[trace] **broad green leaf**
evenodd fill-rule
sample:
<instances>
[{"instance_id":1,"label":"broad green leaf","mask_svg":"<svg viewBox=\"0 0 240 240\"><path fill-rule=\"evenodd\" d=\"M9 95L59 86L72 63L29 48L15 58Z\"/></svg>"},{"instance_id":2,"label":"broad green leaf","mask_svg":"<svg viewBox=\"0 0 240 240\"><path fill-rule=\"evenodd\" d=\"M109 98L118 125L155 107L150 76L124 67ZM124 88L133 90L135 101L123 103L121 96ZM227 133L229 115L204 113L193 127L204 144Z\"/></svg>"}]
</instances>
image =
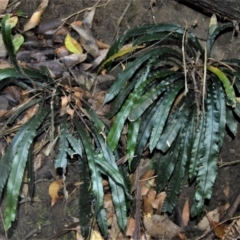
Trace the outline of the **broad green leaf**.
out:
<instances>
[{"instance_id":1,"label":"broad green leaf","mask_svg":"<svg viewBox=\"0 0 240 240\"><path fill-rule=\"evenodd\" d=\"M67 126L67 118L65 117L64 116L63 121L60 126L61 133L59 143L59 152L56 158L55 163L55 168L63 168L65 169L67 165L67 150L68 146L67 135L68 131Z\"/></svg>"},{"instance_id":2,"label":"broad green leaf","mask_svg":"<svg viewBox=\"0 0 240 240\"><path fill-rule=\"evenodd\" d=\"M202 210L205 199L210 199L212 192L212 187L216 177L217 173L217 158L219 151L218 141L219 139L219 120L220 116L217 107L217 98L214 87L213 85L210 85L207 90L206 104L205 123L205 132L203 137L203 141L202 145L203 145L201 157L198 166L198 170L196 182L197 183L195 192L194 203L191 209L192 214L196 215Z\"/></svg>"},{"instance_id":3,"label":"broad green leaf","mask_svg":"<svg viewBox=\"0 0 240 240\"><path fill-rule=\"evenodd\" d=\"M151 132L150 140L149 145L150 151L151 153L156 146L159 140L161 134L163 130L165 123L167 119L172 105L179 92L182 89L183 85L183 81L176 83L172 88L163 95L164 96L160 98L161 104L157 112L155 113L154 118L155 118L154 122L154 126Z\"/></svg>"},{"instance_id":4,"label":"broad green leaf","mask_svg":"<svg viewBox=\"0 0 240 240\"><path fill-rule=\"evenodd\" d=\"M16 16L15 16L8 18L6 21L6 25L10 25L9 26L11 29L15 27L17 25L18 21L18 17Z\"/></svg>"},{"instance_id":5,"label":"broad green leaf","mask_svg":"<svg viewBox=\"0 0 240 240\"><path fill-rule=\"evenodd\" d=\"M219 79L222 83L226 94L228 99L228 104L235 108L236 105L236 98L234 90L231 83L230 82L226 75L218 68L212 66L208 66L208 70L215 74Z\"/></svg>"},{"instance_id":6,"label":"broad green leaf","mask_svg":"<svg viewBox=\"0 0 240 240\"><path fill-rule=\"evenodd\" d=\"M12 162L11 171L8 179L7 188L6 208L5 213L5 226L8 230L11 226L11 222L15 220L18 197L21 185L25 167L29 152L30 147L36 134L36 130L40 125L47 114L48 110L44 109L39 111L36 115L27 122L23 128L24 130L22 138L14 140L15 143L18 142L17 149L14 149L15 155ZM19 138L22 134L18 135Z\"/></svg>"}]
</instances>

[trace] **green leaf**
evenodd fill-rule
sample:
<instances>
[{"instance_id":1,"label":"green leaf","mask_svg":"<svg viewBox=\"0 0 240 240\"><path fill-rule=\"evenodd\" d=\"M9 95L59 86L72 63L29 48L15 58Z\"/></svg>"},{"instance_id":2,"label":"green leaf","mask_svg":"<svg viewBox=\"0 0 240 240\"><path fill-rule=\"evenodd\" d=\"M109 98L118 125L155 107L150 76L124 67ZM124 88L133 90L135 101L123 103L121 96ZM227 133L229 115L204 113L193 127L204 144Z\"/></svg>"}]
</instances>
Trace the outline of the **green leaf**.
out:
<instances>
[{"instance_id":1,"label":"green leaf","mask_svg":"<svg viewBox=\"0 0 240 240\"><path fill-rule=\"evenodd\" d=\"M169 114L172 104L177 96L177 95L182 88L183 86L183 81L176 83L171 89L166 92L165 93L161 99L161 104L157 112L155 113L154 118L155 118L154 122L154 126L151 132L150 140L149 145L150 151L151 153L156 146L159 140L159 138L163 130L164 126Z\"/></svg>"},{"instance_id":2,"label":"green leaf","mask_svg":"<svg viewBox=\"0 0 240 240\"><path fill-rule=\"evenodd\" d=\"M167 212L171 213L173 210L175 206L180 192L185 183L184 179L187 172L186 165L188 158L189 153L189 149L191 146L191 136L192 138L191 132L192 128L191 125L193 122L191 118L190 118L186 121L181 130L180 137L178 140L179 144L175 149L176 154L175 155L176 157L179 151L179 154L177 158L177 163L174 170L173 176L168 187L167 194L167 196L164 202L162 209L163 212Z\"/></svg>"},{"instance_id":3,"label":"green leaf","mask_svg":"<svg viewBox=\"0 0 240 240\"><path fill-rule=\"evenodd\" d=\"M108 143L111 150L113 151L116 147L118 143L123 127L126 120L127 119L130 112L132 106L139 96L139 93L138 88L137 90L131 93L128 98L125 102L120 111L117 115L112 127L111 128L108 134L107 139L107 143Z\"/></svg>"},{"instance_id":4,"label":"green leaf","mask_svg":"<svg viewBox=\"0 0 240 240\"><path fill-rule=\"evenodd\" d=\"M118 94L120 90L124 85L133 75L137 73L137 71L143 64L145 62L149 59L156 56L162 55L166 53L169 53L169 51L173 51L172 49L168 48L157 48L159 49L155 49L151 50L147 53L139 57L134 61L129 64L123 72L119 74L118 78L117 78L105 97L104 104L110 101Z\"/></svg>"},{"instance_id":5,"label":"green leaf","mask_svg":"<svg viewBox=\"0 0 240 240\"><path fill-rule=\"evenodd\" d=\"M211 66L209 66L208 69L210 71L216 75L222 83L226 94L228 99L228 104L233 107L237 106L236 105L236 98L234 90L231 83L230 82L226 75L218 68Z\"/></svg>"},{"instance_id":6,"label":"green leaf","mask_svg":"<svg viewBox=\"0 0 240 240\"><path fill-rule=\"evenodd\" d=\"M197 127L195 140L194 141L192 147L191 155L190 159L189 174L190 181L192 181L197 175L198 168L197 170L197 168L199 164L200 159L203 149L204 134L206 130L205 119L205 118L202 112L199 121Z\"/></svg>"},{"instance_id":7,"label":"green leaf","mask_svg":"<svg viewBox=\"0 0 240 240\"><path fill-rule=\"evenodd\" d=\"M128 126L127 141L127 153L129 168L131 165L131 163L134 157L135 149L136 149L137 139L140 127L140 119L139 119L134 122L130 122Z\"/></svg>"},{"instance_id":8,"label":"green leaf","mask_svg":"<svg viewBox=\"0 0 240 240\"><path fill-rule=\"evenodd\" d=\"M211 53L212 47L217 37L227 29L233 29L233 23L226 23L216 28L215 29L212 33L213 34L208 34L207 43L206 41L207 51L207 56L210 57Z\"/></svg>"},{"instance_id":9,"label":"green leaf","mask_svg":"<svg viewBox=\"0 0 240 240\"><path fill-rule=\"evenodd\" d=\"M60 137L59 146L59 152L56 158L55 163L55 168L61 168L65 169L67 165L67 150L68 146L67 135L68 131L67 126L67 118L65 117L64 116L63 121L60 126L61 133Z\"/></svg>"},{"instance_id":10,"label":"green leaf","mask_svg":"<svg viewBox=\"0 0 240 240\"><path fill-rule=\"evenodd\" d=\"M226 119L227 123L226 123L229 129L234 136L236 136L237 132L238 121L236 119L231 108L229 107L227 107L226 110Z\"/></svg>"},{"instance_id":11,"label":"green leaf","mask_svg":"<svg viewBox=\"0 0 240 240\"><path fill-rule=\"evenodd\" d=\"M75 153L79 155L81 158L83 154L82 152L82 148L80 146L80 142L70 134L68 132L66 136L68 141Z\"/></svg>"},{"instance_id":12,"label":"green leaf","mask_svg":"<svg viewBox=\"0 0 240 240\"><path fill-rule=\"evenodd\" d=\"M11 222L15 220L18 197L21 185L25 167L29 152L30 147L36 134L36 130L42 122L49 110L42 109L31 119L23 126L24 131L19 134L14 137L16 137L13 141L13 146L15 145L17 149L13 149L15 155L12 162L11 171L8 179L7 188L6 208L5 215L5 226L8 230L11 226ZM17 141L19 143L16 145ZM21 137L21 139L18 138Z\"/></svg>"},{"instance_id":13,"label":"green leaf","mask_svg":"<svg viewBox=\"0 0 240 240\"><path fill-rule=\"evenodd\" d=\"M202 154L198 166L198 170L196 182L197 183L195 192L194 203L192 207L191 211L194 216L198 214L202 209L205 199L210 199L212 192L212 187L216 177L217 173L217 157L220 149L218 144L219 138L219 120L220 116L217 107L217 98L215 90L212 84L208 87L206 101L206 112L204 117L205 119L205 127L204 140L202 144L203 145Z\"/></svg>"},{"instance_id":14,"label":"green leaf","mask_svg":"<svg viewBox=\"0 0 240 240\"><path fill-rule=\"evenodd\" d=\"M83 145L84 150L86 154L88 161L89 168L91 172L91 175L92 189L96 202L95 208L96 214L100 211L103 206L103 197L104 195L102 183L102 178L100 174L99 168L97 166L96 162L97 156L90 137L85 129L82 125L80 125L79 121L75 120L73 121Z\"/></svg>"},{"instance_id":15,"label":"green leaf","mask_svg":"<svg viewBox=\"0 0 240 240\"><path fill-rule=\"evenodd\" d=\"M172 86L170 85L175 85L175 81L179 79L182 75L176 74L174 72L170 71L161 71L155 76L149 79L151 82L154 78L155 79L162 82L159 85L154 88L148 90L145 94L141 96L135 101L131 111L129 115L129 119L130 121L134 121L139 118L148 107L163 93L169 88ZM146 82L142 85L145 86ZM160 79L163 78L164 80ZM170 76L170 77L167 76L171 75Z\"/></svg>"},{"instance_id":16,"label":"green leaf","mask_svg":"<svg viewBox=\"0 0 240 240\"><path fill-rule=\"evenodd\" d=\"M105 239L106 237L107 239L108 234L108 230L107 221L106 211L105 208L103 208L98 212L97 216L97 220L99 227L100 228L102 233Z\"/></svg>"},{"instance_id":17,"label":"green leaf","mask_svg":"<svg viewBox=\"0 0 240 240\"><path fill-rule=\"evenodd\" d=\"M16 53L24 42L24 37L22 35L18 34L16 34L15 36L14 34L13 40L12 38L15 53Z\"/></svg>"},{"instance_id":18,"label":"green leaf","mask_svg":"<svg viewBox=\"0 0 240 240\"><path fill-rule=\"evenodd\" d=\"M83 237L87 239L90 234L92 213L90 204L92 201L92 195L90 191L89 192L90 182L90 176L88 164L86 154L85 156L85 152L84 155L81 159L79 156L79 180L81 183L79 186L79 195L80 193L79 202L79 224L81 229L81 233ZM79 143L79 148L83 147Z\"/></svg>"},{"instance_id":19,"label":"green leaf","mask_svg":"<svg viewBox=\"0 0 240 240\"><path fill-rule=\"evenodd\" d=\"M124 185L120 186L114 178L115 171L109 173L108 175L106 172L102 172L109 177L109 182L111 189L113 201L118 223L121 229L125 230L127 224L127 220L126 211L127 213L126 206L126 201L124 193L124 190L127 194L127 188L125 187L125 183L121 173L119 177L123 179L119 181L124 183ZM98 144L102 151L102 155L99 155L100 159L98 160L102 161L99 163L106 161L119 173L118 166L117 166L115 157L113 153L100 135L92 125L88 125L91 129L95 136L96 143Z\"/></svg>"},{"instance_id":20,"label":"green leaf","mask_svg":"<svg viewBox=\"0 0 240 240\"><path fill-rule=\"evenodd\" d=\"M188 103L182 105L178 107L177 108L172 114L166 124L166 127L163 132L159 139L156 148L164 152L166 152L169 148L173 142L176 138L184 120L187 116L188 110L190 106L190 101L186 102ZM189 96L188 96L189 98L191 97Z\"/></svg>"}]
</instances>

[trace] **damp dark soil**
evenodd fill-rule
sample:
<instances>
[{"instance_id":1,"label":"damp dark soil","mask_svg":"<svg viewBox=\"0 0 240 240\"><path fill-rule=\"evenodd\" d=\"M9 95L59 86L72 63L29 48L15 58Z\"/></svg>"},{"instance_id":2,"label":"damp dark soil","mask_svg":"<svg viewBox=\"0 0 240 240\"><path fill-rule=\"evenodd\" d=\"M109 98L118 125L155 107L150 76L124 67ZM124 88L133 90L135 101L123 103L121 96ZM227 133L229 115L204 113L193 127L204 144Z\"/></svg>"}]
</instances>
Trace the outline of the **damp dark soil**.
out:
<instances>
[{"instance_id":1,"label":"damp dark soil","mask_svg":"<svg viewBox=\"0 0 240 240\"><path fill-rule=\"evenodd\" d=\"M129 28L147 23L155 23L166 22L177 23L182 25L188 27L189 31L194 32L203 42L206 37L210 16L180 4L172 0L158 0L154 1L146 0L133 0L132 4L122 21L119 27L117 23L130 0L111 0L107 6L97 8L92 25L93 35L98 39L108 44L112 44L114 33L120 34ZM53 167L53 161L50 157L44 159L45 163L43 167L37 171L36 176L37 180L35 188L35 202L28 202L19 204L19 209L17 219L9 233L9 239L18 240L27 239L29 233L33 233L29 239L48 239L65 226L73 222L73 219L79 217L78 204L78 190L70 195L67 201L60 200L51 208L51 200L48 194L48 188L49 184L53 179L52 175ZM232 203L239 190L240 164L240 132L234 139L230 136L226 136L224 142L219 159L220 166L218 170L218 176L214 185L212 199L206 204L209 211L226 203ZM48 7L43 16L43 20L54 19L63 19L76 12L92 6L98 1L94 0L83 0L79 1L73 0L51 0ZM214 47L214 57L218 59L229 57L239 57L239 38L235 37L232 41L232 33L227 33L220 37ZM41 0L22 0L19 8L29 16L35 11ZM77 168L77 163L69 163L68 170L68 178L70 182L77 182L79 174ZM191 200L193 192L191 187L187 187L183 190L182 197L189 196ZM71 232L56 239L75 239L74 233ZM4 230L2 224L2 220L0 220L0 231L4 236ZM224 166L220 163L228 163L236 161L235 164ZM84 13L80 13L76 19L82 19ZM100 4L108 2L105 0L101 0ZM52 153L53 158L56 153Z\"/></svg>"}]
</instances>

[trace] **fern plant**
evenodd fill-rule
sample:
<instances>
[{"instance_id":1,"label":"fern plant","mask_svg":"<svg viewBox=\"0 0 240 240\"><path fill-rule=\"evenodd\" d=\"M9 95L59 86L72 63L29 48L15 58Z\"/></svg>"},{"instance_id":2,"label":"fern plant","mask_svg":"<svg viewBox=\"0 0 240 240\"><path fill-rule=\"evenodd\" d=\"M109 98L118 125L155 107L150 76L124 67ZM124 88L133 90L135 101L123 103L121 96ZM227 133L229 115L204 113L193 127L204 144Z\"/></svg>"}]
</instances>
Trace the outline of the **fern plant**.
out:
<instances>
[{"instance_id":1,"label":"fern plant","mask_svg":"<svg viewBox=\"0 0 240 240\"><path fill-rule=\"evenodd\" d=\"M12 40L10 18L6 15L1 22L3 40L11 61L13 68L0 69L0 88L1 90L10 84L15 85L27 90L31 93L31 97L29 101L20 105L9 115L5 125L5 129L1 129L1 136L6 135L11 126L16 123L16 119L28 109L38 104L38 109L34 117L30 118L26 123L14 129L19 129L16 133L7 149L5 154L0 161L0 196L4 195L4 187L6 187L5 228L7 231L16 217L18 199L24 174L27 172L29 181L29 189L33 189L34 185L33 168L33 152L31 147L39 135L45 132L49 132L49 136L45 135L51 147L54 146L55 140L59 138L59 149L55 161L55 168L62 168L64 173L67 166L68 159L74 154L79 161L80 181L81 180L79 206L79 218L82 236L86 239L91 232L92 221L96 218L103 235L107 237L108 229L103 199L104 195L102 181L102 177L108 178L116 213L117 218L119 225L122 230L126 229L127 219L126 197L131 198L123 176L127 174L122 166L120 171L115 161L119 158L119 151L112 152L109 147L105 142L106 129L104 123L100 120L92 109L86 104L79 108L75 108L75 115L72 121L65 113L62 117L61 110L61 103L60 98L69 94L66 90L51 77L47 69L43 69L39 70L22 68L17 61L15 51ZM89 206L89 202L93 202L93 207ZM64 174L61 178L65 179Z\"/></svg>"},{"instance_id":2,"label":"fern plant","mask_svg":"<svg viewBox=\"0 0 240 240\"><path fill-rule=\"evenodd\" d=\"M187 181L196 182L195 191L191 212L193 216L198 214L203 208L205 199L210 199L214 182L217 174L217 163L218 155L222 145L226 124L235 136L237 128L236 116L240 116L239 105L236 96L239 92L240 81L239 66L240 60L216 60L211 58L212 46L219 35L226 30L233 30L233 23L226 23L218 27L216 21L211 21L205 46L201 45L197 37L186 29L178 25L163 23L151 25L138 26L125 32L111 47L107 57L106 66L110 69L116 65L117 61L113 61L124 45L131 42L135 50L126 60L126 67L119 75L105 97L105 103L112 102L112 109L108 117L115 119L107 137L107 142L113 152L119 144L120 136L124 126L128 126L127 145L126 152L130 171L134 171L138 165L142 154L145 149L149 149L152 154L157 177L156 182L157 192L167 187L167 197L163 206L163 212L172 212L180 192Z\"/></svg>"}]
</instances>

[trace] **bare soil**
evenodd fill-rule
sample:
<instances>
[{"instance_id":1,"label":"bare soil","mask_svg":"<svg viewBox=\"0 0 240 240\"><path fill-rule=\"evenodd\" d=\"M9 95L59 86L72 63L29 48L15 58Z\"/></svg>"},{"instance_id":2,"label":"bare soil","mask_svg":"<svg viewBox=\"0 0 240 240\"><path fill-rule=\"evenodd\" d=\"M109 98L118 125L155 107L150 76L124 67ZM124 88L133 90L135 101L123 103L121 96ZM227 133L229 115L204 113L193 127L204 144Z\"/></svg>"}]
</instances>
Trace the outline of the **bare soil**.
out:
<instances>
[{"instance_id":1,"label":"bare soil","mask_svg":"<svg viewBox=\"0 0 240 240\"><path fill-rule=\"evenodd\" d=\"M79 216L78 207L78 195L77 191L72 194L67 202L60 200L52 207L50 206L51 200L48 194L48 189L49 183L53 180L51 172L53 169L53 159L46 158L44 167L36 173L38 181L35 188L35 196L39 198L40 202L26 203L19 204L19 210L17 219L9 233L9 239L16 240L28 239L25 237L32 231L37 231L37 235L32 234L29 239L48 239L65 226L73 222L73 217L77 218ZM118 29L118 35L129 28L147 23L155 23L166 22L177 23L187 27L192 32L196 34L202 41L206 38L210 15L206 15L197 9L193 10L187 6L178 3L172 0L158 0L154 1L146 0L133 0L132 4L123 19ZM240 162L235 164L219 168L216 182L214 186L212 198L207 204L207 208L209 211L227 202L231 204L239 190L238 180L240 175ZM93 22L93 33L96 38L106 43L111 44L117 27L118 20L129 2L129 0L113 0L105 7L101 7L97 8ZM43 19L62 19L77 11L93 6L98 1L94 0L83 0L79 1L73 0L51 0L47 9L43 16ZM214 47L214 57L220 60L224 57L239 57L239 38L235 37L231 42L232 34L231 32L220 37ZM226 136L218 162L230 162L240 160L240 144L239 140L240 132L235 139ZM23 10L29 17L35 11L41 0L22 0L19 9ZM78 182L78 176L77 163L72 162L68 168L70 182ZM191 199L193 192L191 187L186 187L182 193L181 198L189 197ZM69 233L56 239L74 239L74 233ZM0 231L4 236L4 229L0 220ZM77 18L81 20L83 16L82 12ZM108 2L106 0L102 0L100 4ZM155 2L152 6L151 7L151 2ZM38 229L41 225L43 229Z\"/></svg>"}]
</instances>

